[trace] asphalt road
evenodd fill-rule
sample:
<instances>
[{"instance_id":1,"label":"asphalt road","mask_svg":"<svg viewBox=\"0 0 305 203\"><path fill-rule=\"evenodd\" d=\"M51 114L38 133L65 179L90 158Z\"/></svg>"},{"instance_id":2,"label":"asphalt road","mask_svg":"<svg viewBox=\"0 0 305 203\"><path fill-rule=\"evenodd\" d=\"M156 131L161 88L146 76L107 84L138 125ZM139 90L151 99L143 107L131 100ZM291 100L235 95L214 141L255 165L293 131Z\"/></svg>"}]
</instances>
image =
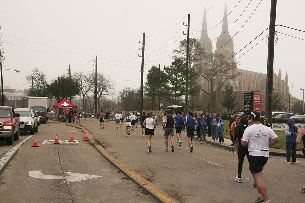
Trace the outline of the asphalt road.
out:
<instances>
[{"instance_id":1,"label":"asphalt road","mask_svg":"<svg viewBox=\"0 0 305 203\"><path fill-rule=\"evenodd\" d=\"M0 176L0 203L29 202L33 203L50 202L79 202L83 203L90 202L156 202L153 198L145 192L107 161L87 142L82 141L82 134L80 130L67 126L63 123L49 122L46 124L42 124L37 135L39 148L32 148L33 138L23 145L19 151ZM64 140L69 140L71 134L80 144L70 144ZM0 149L1 156L12 147L1 145ZM59 139L64 142L58 145L52 144L57 132ZM21 139L25 139L24 135Z\"/></svg>"},{"instance_id":2,"label":"asphalt road","mask_svg":"<svg viewBox=\"0 0 305 203\"><path fill-rule=\"evenodd\" d=\"M141 134L141 128L136 128L129 137L126 136L124 123L118 130L113 122L107 123L105 129L100 129L98 120L89 120L81 122L110 153L139 174L170 195L181 202L213 202L217 203L244 202L254 202L258 193L253 187L253 179L249 171L248 167L247 159L245 159L243 171L243 183L236 183L234 180L237 174L237 155L214 146L206 145L201 145L198 140L194 140L194 152L188 152L186 133L182 132L182 147L175 145L175 152L165 152L163 130L158 126L152 142L152 153L146 153L146 144L145 139ZM305 163L304 159L297 159L297 163L293 165L286 164L285 157L270 157L267 164L264 169L264 174L263 178L267 187L270 198L273 202L281 203L294 202L303 202L305 197L304 194L299 192L298 188L305 185L305 175L304 171Z\"/></svg>"}]
</instances>

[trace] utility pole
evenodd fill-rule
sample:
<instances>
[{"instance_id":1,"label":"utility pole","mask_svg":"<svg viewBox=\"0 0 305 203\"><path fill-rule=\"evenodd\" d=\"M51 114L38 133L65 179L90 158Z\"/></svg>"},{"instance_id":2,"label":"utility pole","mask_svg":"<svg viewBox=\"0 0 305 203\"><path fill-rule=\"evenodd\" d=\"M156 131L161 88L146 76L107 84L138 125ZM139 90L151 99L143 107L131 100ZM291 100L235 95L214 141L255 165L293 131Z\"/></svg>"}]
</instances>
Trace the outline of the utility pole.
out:
<instances>
[{"instance_id":1,"label":"utility pole","mask_svg":"<svg viewBox=\"0 0 305 203\"><path fill-rule=\"evenodd\" d=\"M94 114L97 119L97 57L96 55L95 64L95 82L94 97L94 104L95 108L94 111L95 109Z\"/></svg>"},{"instance_id":2,"label":"utility pole","mask_svg":"<svg viewBox=\"0 0 305 203\"><path fill-rule=\"evenodd\" d=\"M71 78L71 68L69 63L68 74L70 80ZM72 102L72 98L70 96L69 101Z\"/></svg>"},{"instance_id":3,"label":"utility pole","mask_svg":"<svg viewBox=\"0 0 305 203\"><path fill-rule=\"evenodd\" d=\"M300 89L303 93L303 114L304 112L304 91L305 89L304 88L300 88Z\"/></svg>"},{"instance_id":4,"label":"utility pole","mask_svg":"<svg viewBox=\"0 0 305 203\"><path fill-rule=\"evenodd\" d=\"M266 108L267 116L268 120L272 127L272 114L273 86L273 78L274 70L273 72L274 54L274 48L275 32L276 12L277 0L271 0L270 22L269 27L269 32L268 51L267 71L267 75L266 94Z\"/></svg>"},{"instance_id":5,"label":"utility pole","mask_svg":"<svg viewBox=\"0 0 305 203\"><path fill-rule=\"evenodd\" d=\"M188 18L187 31L187 42L186 59L186 81L185 86L186 84L185 91L185 112L187 115L188 111L188 88L189 72L189 39L190 23L190 14L188 14Z\"/></svg>"},{"instance_id":6,"label":"utility pole","mask_svg":"<svg viewBox=\"0 0 305 203\"><path fill-rule=\"evenodd\" d=\"M144 60L145 44L145 33L143 33L142 49L142 55L139 57L142 57L141 68L141 84L140 95L141 93L140 97L141 99L140 106L140 115L142 118L143 108L143 81L144 65Z\"/></svg>"},{"instance_id":7,"label":"utility pole","mask_svg":"<svg viewBox=\"0 0 305 203\"><path fill-rule=\"evenodd\" d=\"M1 78L1 97L2 95L1 100L1 105L4 106L4 97L3 84L3 80L2 65L2 57L3 57L1 52L1 48L0 50L0 64Z\"/></svg>"},{"instance_id":8,"label":"utility pole","mask_svg":"<svg viewBox=\"0 0 305 203\"><path fill-rule=\"evenodd\" d=\"M161 105L160 107L161 103L160 90L161 86L160 88L161 84L161 72L160 65L159 63L158 76L158 109L160 113L161 109Z\"/></svg>"},{"instance_id":9,"label":"utility pole","mask_svg":"<svg viewBox=\"0 0 305 203\"><path fill-rule=\"evenodd\" d=\"M71 78L71 68L69 63L68 73L70 80Z\"/></svg>"}]
</instances>

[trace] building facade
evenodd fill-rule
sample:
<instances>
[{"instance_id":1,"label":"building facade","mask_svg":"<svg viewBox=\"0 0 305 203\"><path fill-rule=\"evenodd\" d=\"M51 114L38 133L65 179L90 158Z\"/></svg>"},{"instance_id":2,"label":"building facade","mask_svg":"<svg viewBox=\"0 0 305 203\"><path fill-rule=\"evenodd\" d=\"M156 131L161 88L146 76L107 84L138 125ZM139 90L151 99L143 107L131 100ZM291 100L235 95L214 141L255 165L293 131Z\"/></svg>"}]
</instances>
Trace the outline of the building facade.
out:
<instances>
[{"instance_id":1,"label":"building facade","mask_svg":"<svg viewBox=\"0 0 305 203\"><path fill-rule=\"evenodd\" d=\"M234 43L229 31L227 15L227 9L225 6L224 14L224 18L222 24L222 30L220 36L217 38L215 51L213 52L212 40L208 37L208 25L205 11L203 19L200 41L204 53L199 62L197 67L200 74L203 74L205 69L209 68L208 56L214 55L223 57L225 61L233 64L232 69L227 73L230 75L237 75L232 79L227 80L226 83L232 86L236 96L238 104L236 108L243 108L243 92L258 92L262 94L262 111L265 112L266 88L266 81L267 75L262 73L255 72L241 69L238 68L235 62L235 58ZM289 93L288 78L287 72L284 79L280 69L278 74L274 73L273 79L274 81L274 93L277 93L281 95L283 105L288 108ZM211 85L211 80L209 80L204 77L199 77L198 82L201 89L201 97L209 97L208 92L210 92L210 87L217 88L217 85ZM221 104L222 99L225 85L223 85L220 89L216 91L216 99L217 111L221 113L226 112L226 109L223 108ZM208 109L206 105L202 108Z\"/></svg>"}]
</instances>

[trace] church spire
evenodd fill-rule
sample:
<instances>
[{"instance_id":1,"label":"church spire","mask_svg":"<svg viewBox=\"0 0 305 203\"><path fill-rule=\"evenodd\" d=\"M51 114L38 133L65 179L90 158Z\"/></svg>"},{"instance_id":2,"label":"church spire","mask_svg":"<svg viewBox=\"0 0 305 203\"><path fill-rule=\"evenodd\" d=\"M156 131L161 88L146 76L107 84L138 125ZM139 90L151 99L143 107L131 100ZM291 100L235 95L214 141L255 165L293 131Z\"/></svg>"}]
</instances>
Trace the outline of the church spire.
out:
<instances>
[{"instance_id":1,"label":"church spire","mask_svg":"<svg viewBox=\"0 0 305 203\"><path fill-rule=\"evenodd\" d=\"M209 37L208 38L208 33L207 18L206 14L207 14L206 10L204 10L204 15L203 17L202 28L200 42L203 49L206 54L208 54L212 53L212 43Z\"/></svg>"},{"instance_id":2,"label":"church spire","mask_svg":"<svg viewBox=\"0 0 305 203\"><path fill-rule=\"evenodd\" d=\"M204 14L202 26L201 38L205 38L208 37L207 22L206 13L206 9L204 9Z\"/></svg>"},{"instance_id":3,"label":"church spire","mask_svg":"<svg viewBox=\"0 0 305 203\"><path fill-rule=\"evenodd\" d=\"M227 6L225 3L224 17L222 28L222 33L224 33L228 32L228 26L227 11Z\"/></svg>"}]
</instances>

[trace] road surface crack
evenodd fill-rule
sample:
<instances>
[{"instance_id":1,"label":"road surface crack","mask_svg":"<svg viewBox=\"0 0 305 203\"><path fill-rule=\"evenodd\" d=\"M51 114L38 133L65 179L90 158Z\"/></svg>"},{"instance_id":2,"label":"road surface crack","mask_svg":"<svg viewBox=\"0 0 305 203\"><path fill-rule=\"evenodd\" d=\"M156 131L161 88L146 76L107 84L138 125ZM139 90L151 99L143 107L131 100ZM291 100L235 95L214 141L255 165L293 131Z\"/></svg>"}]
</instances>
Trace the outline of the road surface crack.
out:
<instances>
[{"instance_id":1,"label":"road surface crack","mask_svg":"<svg viewBox=\"0 0 305 203\"><path fill-rule=\"evenodd\" d=\"M58 158L61 170L61 172L64 178L64 183L65 183L70 197L72 201L72 203L76 202L75 201L73 197L72 190L71 186L70 185L67 180L67 177L62 165L62 161L61 161L59 148L57 148L58 150Z\"/></svg>"}]
</instances>

